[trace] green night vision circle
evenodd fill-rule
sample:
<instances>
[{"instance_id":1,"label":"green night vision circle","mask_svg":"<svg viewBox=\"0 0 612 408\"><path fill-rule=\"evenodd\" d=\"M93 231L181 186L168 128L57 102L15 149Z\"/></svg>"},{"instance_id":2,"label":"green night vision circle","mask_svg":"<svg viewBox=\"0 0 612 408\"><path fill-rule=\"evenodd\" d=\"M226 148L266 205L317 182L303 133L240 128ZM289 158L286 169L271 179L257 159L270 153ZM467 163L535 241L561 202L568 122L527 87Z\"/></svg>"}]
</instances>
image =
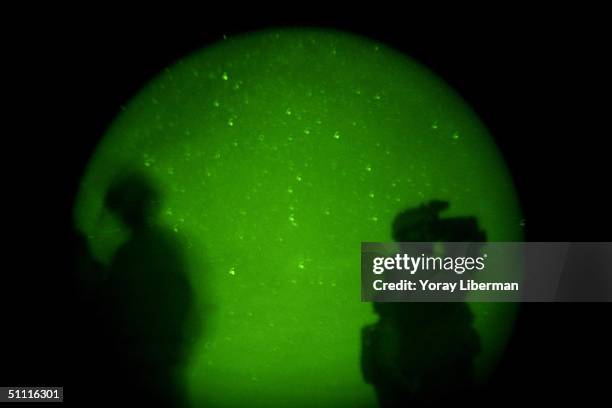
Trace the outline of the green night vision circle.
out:
<instances>
[{"instance_id":1,"label":"green night vision circle","mask_svg":"<svg viewBox=\"0 0 612 408\"><path fill-rule=\"evenodd\" d=\"M160 196L156 222L181 243L186 275L194 294L192 312L186 322L190 340L178 373L187 400L195 404L205 401L211 406L238 406L246 403L285 406L307 401L309 406L375 406L374 388L365 382L360 369L361 329L377 320L371 304L360 302L360 242L391 242L391 224L398 212L435 198L450 201L449 216L475 215L491 242L521 240L521 215L509 173L491 136L467 104L439 78L410 58L369 39L334 31L307 29L282 29L253 33L227 39L184 58L161 73L127 104L104 136L87 167L75 207L75 226L86 236L95 260L110 266L117 251L131 239L129 229L108 207L107 193L116 179L126 172L137 171L149 178ZM484 378L499 356L511 332L516 309L515 305L472 303L471 307L482 347L475 364L480 378Z\"/></svg>"}]
</instances>

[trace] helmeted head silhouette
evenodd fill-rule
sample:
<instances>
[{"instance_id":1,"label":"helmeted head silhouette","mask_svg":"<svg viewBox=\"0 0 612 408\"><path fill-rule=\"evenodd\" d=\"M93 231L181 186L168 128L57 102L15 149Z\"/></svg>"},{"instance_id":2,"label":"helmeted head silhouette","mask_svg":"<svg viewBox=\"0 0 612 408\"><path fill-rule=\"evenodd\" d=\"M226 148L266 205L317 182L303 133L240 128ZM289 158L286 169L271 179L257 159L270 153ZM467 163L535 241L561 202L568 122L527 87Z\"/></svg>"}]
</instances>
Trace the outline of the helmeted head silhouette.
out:
<instances>
[{"instance_id":1,"label":"helmeted head silhouette","mask_svg":"<svg viewBox=\"0 0 612 408\"><path fill-rule=\"evenodd\" d=\"M140 173L134 172L117 178L110 186L105 198L105 204L107 208L124 222L127 227L138 228L143 226L154 217L158 209L160 198L159 194L147 177Z\"/></svg>"}]
</instances>

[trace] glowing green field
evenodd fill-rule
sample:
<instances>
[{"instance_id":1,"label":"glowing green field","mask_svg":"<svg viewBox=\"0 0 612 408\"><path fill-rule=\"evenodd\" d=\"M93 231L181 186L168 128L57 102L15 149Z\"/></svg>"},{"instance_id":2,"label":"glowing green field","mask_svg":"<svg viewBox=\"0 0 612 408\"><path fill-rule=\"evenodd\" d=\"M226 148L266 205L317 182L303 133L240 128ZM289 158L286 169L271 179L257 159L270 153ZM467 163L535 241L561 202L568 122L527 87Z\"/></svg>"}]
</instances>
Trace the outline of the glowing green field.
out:
<instances>
[{"instance_id":1,"label":"glowing green field","mask_svg":"<svg viewBox=\"0 0 612 408\"><path fill-rule=\"evenodd\" d=\"M521 240L520 211L508 171L490 135L464 101L436 76L409 58L370 40L338 32L302 29L259 32L225 40L181 60L163 72L129 102L102 139L85 173L75 212L76 226L88 236L91 249L100 262L108 263L126 237L121 226L104 207L103 198L113 177L135 168L150 176L164 198L159 222L171 230L185 247L189 276L195 291L204 334L197 336L182 374L190 401L222 407L257 405L276 406L372 406L375 402L373 389L363 381L359 365L361 328L376 319L370 304L360 302L360 241L391 241L391 220L400 211L434 198L451 201L450 215L475 215L491 241ZM484 374L505 343L512 328L515 306L502 304L472 305L484 350L478 361L479 372Z\"/></svg>"}]
</instances>

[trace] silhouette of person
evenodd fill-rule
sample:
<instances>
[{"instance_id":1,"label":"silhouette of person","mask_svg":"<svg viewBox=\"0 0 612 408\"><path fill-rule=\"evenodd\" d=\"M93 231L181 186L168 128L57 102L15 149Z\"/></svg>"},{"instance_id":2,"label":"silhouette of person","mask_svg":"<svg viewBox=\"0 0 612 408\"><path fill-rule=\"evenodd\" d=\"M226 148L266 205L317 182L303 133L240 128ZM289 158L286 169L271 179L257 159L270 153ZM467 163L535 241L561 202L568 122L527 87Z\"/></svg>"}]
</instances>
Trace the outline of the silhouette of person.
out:
<instances>
[{"instance_id":1,"label":"silhouette of person","mask_svg":"<svg viewBox=\"0 0 612 408\"><path fill-rule=\"evenodd\" d=\"M127 389L123 390L141 403L149 399L155 401L155 406L181 406L180 384L176 375L178 367L184 362L187 339L186 323L192 308L193 293L185 271L181 248L176 235L162 227L156 221L161 198L149 181L141 174L133 173L116 180L109 189L105 199L106 208L117 217L129 231L129 239L116 252L109 266L108 278L102 290L108 310L110 338L114 350L117 367L115 381Z\"/></svg>"},{"instance_id":2,"label":"silhouette of person","mask_svg":"<svg viewBox=\"0 0 612 408\"><path fill-rule=\"evenodd\" d=\"M374 386L381 407L420 406L436 405L446 402L456 403L463 398L469 398L474 385L473 370L473 360L480 348L479 336L473 327L473 315L465 302L446 302L428 303L408 302L404 303L374 303L374 309L379 318L375 324L363 328L362 335L362 370L365 380ZM475 217L439 219L439 212L449 207L447 202L432 201L417 208L404 211L397 216L393 224L393 239L398 242L482 242L486 238L484 232L479 229ZM422 247L424 253L431 253L432 248Z\"/></svg>"}]
</instances>

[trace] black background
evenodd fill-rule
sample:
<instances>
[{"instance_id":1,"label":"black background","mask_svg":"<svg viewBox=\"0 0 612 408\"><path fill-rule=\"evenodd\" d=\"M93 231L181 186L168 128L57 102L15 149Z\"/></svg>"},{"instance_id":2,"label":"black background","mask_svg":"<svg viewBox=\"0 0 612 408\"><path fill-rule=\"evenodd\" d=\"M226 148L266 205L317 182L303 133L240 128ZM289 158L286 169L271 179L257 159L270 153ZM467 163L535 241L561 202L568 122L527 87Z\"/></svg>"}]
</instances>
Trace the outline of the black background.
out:
<instances>
[{"instance_id":1,"label":"black background","mask_svg":"<svg viewBox=\"0 0 612 408\"><path fill-rule=\"evenodd\" d=\"M338 13L335 17L306 17L304 12L280 16L266 12L209 10L154 18L141 13L124 17L122 9L84 11L76 18L71 11L22 13L3 35L10 45L2 60L12 73L4 77L12 93L5 92L6 118L2 140L2 172L5 185L4 260L2 279L0 385L64 385L67 400L84 381L75 363L104 348L103 344L81 342L81 331L89 315L80 307L77 284L69 272L72 240L71 210L79 179L96 143L122 105L161 69L186 54L229 35L272 26L320 26L346 30L388 43L425 64L449 83L471 104L495 137L511 169L525 215L527 241L611 241L608 197L610 168L606 141L610 136L608 115L609 97L605 56L609 51L604 24L596 11L500 10L485 13L400 10L382 15L365 11L358 16ZM607 397L611 371L610 304L524 304L521 309L514 336L495 375L481 396L485 403L543 403L592 402Z\"/></svg>"}]
</instances>

